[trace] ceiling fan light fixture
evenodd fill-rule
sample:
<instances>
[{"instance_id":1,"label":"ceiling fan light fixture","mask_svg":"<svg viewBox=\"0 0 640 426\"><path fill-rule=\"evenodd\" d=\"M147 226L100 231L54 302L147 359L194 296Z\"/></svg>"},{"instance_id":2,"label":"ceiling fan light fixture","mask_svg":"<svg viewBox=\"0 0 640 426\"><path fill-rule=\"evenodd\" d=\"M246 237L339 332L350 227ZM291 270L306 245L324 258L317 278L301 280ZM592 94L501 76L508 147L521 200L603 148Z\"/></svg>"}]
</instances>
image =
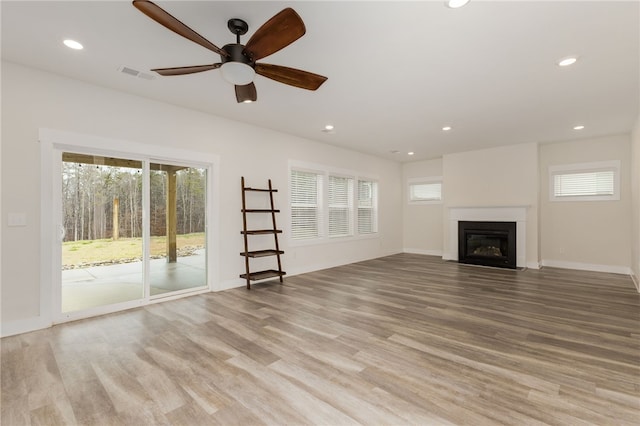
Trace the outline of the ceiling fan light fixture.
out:
<instances>
[{"instance_id":1,"label":"ceiling fan light fixture","mask_svg":"<svg viewBox=\"0 0 640 426\"><path fill-rule=\"evenodd\" d=\"M246 21L235 17L227 21L227 27L236 38L235 43L229 43L220 48L151 1L147 0L133 0L133 6L152 20L179 35L207 49L220 55L220 62L210 64L165 68L157 68L152 70L163 76L174 76L198 73L219 68L223 78L234 86L237 103L257 100L256 86L253 82L256 73L283 84L313 91L318 89L328 78L305 71L278 65L264 64L256 64L257 60L264 58L286 47L304 35L306 31L304 23L298 14L290 6L275 15L257 29L245 45L241 44L241 36L247 33L249 27Z\"/></svg>"},{"instance_id":2,"label":"ceiling fan light fixture","mask_svg":"<svg viewBox=\"0 0 640 426\"><path fill-rule=\"evenodd\" d=\"M221 73L224 79L228 82L234 85L246 85L252 82L255 76L255 70L249 65L239 62L224 62L221 67Z\"/></svg>"}]
</instances>

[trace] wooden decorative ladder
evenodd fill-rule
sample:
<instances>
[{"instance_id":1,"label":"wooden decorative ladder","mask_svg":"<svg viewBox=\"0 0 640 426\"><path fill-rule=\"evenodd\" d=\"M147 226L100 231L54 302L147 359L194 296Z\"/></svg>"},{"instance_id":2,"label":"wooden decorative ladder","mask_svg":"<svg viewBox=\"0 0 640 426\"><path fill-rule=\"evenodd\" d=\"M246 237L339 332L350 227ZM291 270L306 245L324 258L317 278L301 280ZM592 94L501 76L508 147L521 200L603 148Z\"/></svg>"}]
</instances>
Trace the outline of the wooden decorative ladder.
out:
<instances>
[{"instance_id":1,"label":"wooden decorative ladder","mask_svg":"<svg viewBox=\"0 0 640 426\"><path fill-rule=\"evenodd\" d=\"M241 178L242 196L243 229L241 233L244 239L244 252L239 254L245 257L245 265L246 273L239 276L246 279L246 288L250 289L250 281L262 280L275 277L279 277L280 284L284 281L282 277L287 273L282 270L280 255L285 253L279 249L278 235L283 231L276 228L276 214L281 211L274 208L274 204L273 193L279 191L272 188L271 180L268 181L268 189L262 189L246 187L244 177ZM261 192L269 194L270 205L270 209L248 209L246 203L246 192ZM253 230L247 229L247 214L256 214L271 213L272 222L272 228ZM249 236L254 235L264 235L273 233L275 249L268 249L249 251ZM250 272L250 258L268 257L266 256L276 256L277 260L277 269L271 269L253 272Z\"/></svg>"}]
</instances>

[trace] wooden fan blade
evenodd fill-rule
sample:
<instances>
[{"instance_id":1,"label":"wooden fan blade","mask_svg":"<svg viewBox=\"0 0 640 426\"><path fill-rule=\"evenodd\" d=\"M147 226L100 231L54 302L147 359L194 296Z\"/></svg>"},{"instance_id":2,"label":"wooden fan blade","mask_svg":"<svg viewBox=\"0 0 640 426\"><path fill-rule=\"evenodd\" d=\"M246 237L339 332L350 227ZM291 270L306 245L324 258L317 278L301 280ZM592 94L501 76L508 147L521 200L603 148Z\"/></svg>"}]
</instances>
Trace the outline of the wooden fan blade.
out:
<instances>
[{"instance_id":1,"label":"wooden fan blade","mask_svg":"<svg viewBox=\"0 0 640 426\"><path fill-rule=\"evenodd\" d=\"M155 69L150 70L164 76L169 76L182 75L196 73L216 69L221 67L221 63L214 63L216 64L194 66L178 67Z\"/></svg>"},{"instance_id":2,"label":"wooden fan blade","mask_svg":"<svg viewBox=\"0 0 640 426\"><path fill-rule=\"evenodd\" d=\"M249 102L255 102L257 99L257 93L256 88L253 82L246 85L235 85L235 90L237 101L238 103Z\"/></svg>"},{"instance_id":3,"label":"wooden fan blade","mask_svg":"<svg viewBox=\"0 0 640 426\"><path fill-rule=\"evenodd\" d=\"M133 4L136 8L149 17L172 31L204 47L225 57L227 57L228 53L219 48L199 34L161 8L152 2L147 0L133 0Z\"/></svg>"},{"instance_id":4,"label":"wooden fan blade","mask_svg":"<svg viewBox=\"0 0 640 426\"><path fill-rule=\"evenodd\" d=\"M327 79L327 77L305 71L287 67L261 63L255 65L255 72L261 75L279 82L289 85L309 90L317 90Z\"/></svg>"},{"instance_id":5,"label":"wooden fan blade","mask_svg":"<svg viewBox=\"0 0 640 426\"><path fill-rule=\"evenodd\" d=\"M299 15L291 8L286 8L274 16L264 24L254 33L245 46L245 51L247 55L253 62L272 54L287 46L305 34L306 30L303 22Z\"/></svg>"}]
</instances>

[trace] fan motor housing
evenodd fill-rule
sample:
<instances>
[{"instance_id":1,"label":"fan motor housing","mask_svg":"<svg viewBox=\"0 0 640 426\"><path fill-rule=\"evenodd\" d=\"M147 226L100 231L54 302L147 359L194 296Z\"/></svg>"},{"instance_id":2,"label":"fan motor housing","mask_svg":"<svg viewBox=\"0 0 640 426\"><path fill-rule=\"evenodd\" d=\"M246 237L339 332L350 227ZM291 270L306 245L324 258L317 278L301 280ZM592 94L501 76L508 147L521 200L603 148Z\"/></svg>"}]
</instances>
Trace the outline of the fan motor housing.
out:
<instances>
[{"instance_id":1,"label":"fan motor housing","mask_svg":"<svg viewBox=\"0 0 640 426\"><path fill-rule=\"evenodd\" d=\"M235 43L233 44L227 44L221 48L230 55L228 56L221 56L221 63L232 62L238 62L246 64L253 68L256 63L244 54L244 45Z\"/></svg>"}]
</instances>

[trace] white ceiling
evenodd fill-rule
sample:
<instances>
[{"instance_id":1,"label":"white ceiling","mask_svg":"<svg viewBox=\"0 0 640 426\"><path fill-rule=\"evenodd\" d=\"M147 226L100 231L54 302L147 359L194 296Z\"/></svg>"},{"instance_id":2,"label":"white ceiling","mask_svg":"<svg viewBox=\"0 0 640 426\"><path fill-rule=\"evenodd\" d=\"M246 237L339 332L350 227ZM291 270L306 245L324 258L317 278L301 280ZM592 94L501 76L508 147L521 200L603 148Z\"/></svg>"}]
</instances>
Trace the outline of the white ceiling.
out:
<instances>
[{"instance_id":1,"label":"white ceiling","mask_svg":"<svg viewBox=\"0 0 640 426\"><path fill-rule=\"evenodd\" d=\"M2 1L2 58L92 83L311 139L399 161L427 159L450 153L508 144L557 141L629 132L637 116L640 91L640 3L636 1L514 1L494 2L473 0L466 6L456 10L445 7L443 1L413 2L313 1L270 2L161 1L157 4L220 47L235 40L225 24L234 16L248 21L250 28L243 42L265 21L285 7L292 6L305 21L307 32L300 40L260 62L289 66L328 76L328 81L316 92L293 88L257 75L258 103L237 105L233 87L223 80L218 70L185 76L159 77L149 81L117 72L122 65L146 72L153 68L219 63L219 56L167 30L134 8L129 1L34 2L30 1ZM568 55L580 55L580 60L572 67L560 68L554 62ZM73 52L61 44L64 38L77 39L86 49ZM321 131L328 122L336 127L332 135ZM448 124L454 128L447 133L440 129ZM585 130L572 130L577 124L584 124Z\"/></svg>"}]
</instances>

